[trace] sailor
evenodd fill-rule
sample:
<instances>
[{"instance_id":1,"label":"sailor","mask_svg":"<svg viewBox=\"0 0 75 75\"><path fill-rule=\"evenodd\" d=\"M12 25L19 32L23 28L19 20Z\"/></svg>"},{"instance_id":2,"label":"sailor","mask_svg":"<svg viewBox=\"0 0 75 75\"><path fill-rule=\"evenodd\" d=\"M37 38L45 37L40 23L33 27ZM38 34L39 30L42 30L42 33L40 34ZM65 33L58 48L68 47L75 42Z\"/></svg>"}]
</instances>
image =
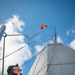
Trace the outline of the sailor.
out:
<instances>
[{"instance_id":1,"label":"sailor","mask_svg":"<svg viewBox=\"0 0 75 75\"><path fill-rule=\"evenodd\" d=\"M18 64L14 65L10 65L7 70L8 75L22 75L20 67L19 68Z\"/></svg>"}]
</instances>

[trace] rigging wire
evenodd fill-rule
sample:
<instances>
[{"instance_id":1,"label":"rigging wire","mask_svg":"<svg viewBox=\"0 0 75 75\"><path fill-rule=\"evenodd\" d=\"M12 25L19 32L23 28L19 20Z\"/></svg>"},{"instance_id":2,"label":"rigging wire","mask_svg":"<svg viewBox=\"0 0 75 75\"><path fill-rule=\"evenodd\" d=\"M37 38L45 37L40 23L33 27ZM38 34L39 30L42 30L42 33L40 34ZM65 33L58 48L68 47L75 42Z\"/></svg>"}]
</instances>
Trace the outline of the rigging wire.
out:
<instances>
[{"instance_id":1,"label":"rigging wire","mask_svg":"<svg viewBox=\"0 0 75 75\"><path fill-rule=\"evenodd\" d=\"M41 71L41 69L43 69L42 67L36 75L38 75ZM45 75L46 75L47 71L49 67L49 65L45 73ZM54 52L53 52L51 58L51 59L52 61L52 59ZM50 60L50 63L48 64L51 64L51 62ZM50 50L53 51L54 51L55 50Z\"/></svg>"},{"instance_id":2,"label":"rigging wire","mask_svg":"<svg viewBox=\"0 0 75 75\"><path fill-rule=\"evenodd\" d=\"M34 70L32 75L34 75L35 70L40 59L41 55L40 55L38 59ZM42 50L39 54L44 50L45 47L46 49L46 47L53 38L54 36L51 38L49 38L49 40L47 44L46 45Z\"/></svg>"},{"instance_id":3,"label":"rigging wire","mask_svg":"<svg viewBox=\"0 0 75 75\"><path fill-rule=\"evenodd\" d=\"M55 65L60 65L60 67L62 75L63 75L63 73L61 65L59 60L55 52L55 50L53 50L52 58L54 53L55 53L57 59L59 63L60 64L52 64ZM51 62L50 60L50 62L45 73L45 75L46 75L48 70L50 67L51 64L52 66ZM41 71L41 70L45 68L46 66L44 68L40 69L40 71L35 75L38 75ZM75 64L74 62L73 64ZM51 60L52 60L52 59L51 58ZM63 63L63 65L64 65L64 64Z\"/></svg>"},{"instance_id":4,"label":"rigging wire","mask_svg":"<svg viewBox=\"0 0 75 75\"><path fill-rule=\"evenodd\" d=\"M31 38L24 34L11 34L13 35L9 34L7 35L4 31L4 34L7 36L25 36L29 39L31 39L42 32L43 30L40 31L36 33L36 34L31 37ZM15 51L5 56L4 58L7 57L12 54L16 52L25 47L27 46L24 46ZM3 58L0 59L1 61Z\"/></svg>"},{"instance_id":5,"label":"rigging wire","mask_svg":"<svg viewBox=\"0 0 75 75\"><path fill-rule=\"evenodd\" d=\"M21 66L25 65L26 64L35 57L39 55L41 52L42 54L42 52L45 48L47 46L54 36L51 38L49 38L49 40L47 44L46 45L45 47L44 45L44 48L36 55L32 57L32 58L22 65Z\"/></svg>"},{"instance_id":6,"label":"rigging wire","mask_svg":"<svg viewBox=\"0 0 75 75\"><path fill-rule=\"evenodd\" d=\"M27 36L25 34L13 34L11 35L11 34L8 34L8 35L4 32L8 36L19 36L22 35L22 36L26 36L28 39L32 39L33 37L41 33L42 31L44 31L45 29L42 30L33 35L31 38ZM5 56L4 58L5 58L13 54L14 53L18 51L27 46L26 45L18 49L18 50L16 50L15 51ZM44 37L37 39L31 42L27 45L34 43L35 41L46 37ZM0 58L1 61L3 58ZM50 36L50 35L49 35ZM47 36L46 36L47 37Z\"/></svg>"},{"instance_id":7,"label":"rigging wire","mask_svg":"<svg viewBox=\"0 0 75 75\"><path fill-rule=\"evenodd\" d=\"M51 56L51 60L49 61L49 64L50 64L49 66L47 67L47 70L46 70L45 75L47 74L48 69L50 68L51 62L52 62L53 56L54 55L54 51L56 51L53 49L52 51L53 51L52 56ZM49 55L49 54L48 55ZM49 57L49 56L48 57Z\"/></svg>"},{"instance_id":8,"label":"rigging wire","mask_svg":"<svg viewBox=\"0 0 75 75\"><path fill-rule=\"evenodd\" d=\"M46 29L44 29L40 31L33 35L34 36L28 37L27 35L23 34L14 34L10 35L12 34L7 34L7 36L24 36L31 40L32 38L44 31Z\"/></svg>"},{"instance_id":9,"label":"rigging wire","mask_svg":"<svg viewBox=\"0 0 75 75\"><path fill-rule=\"evenodd\" d=\"M45 30L45 29L42 30L33 35L30 39L31 39L35 36L39 34Z\"/></svg>"},{"instance_id":10,"label":"rigging wire","mask_svg":"<svg viewBox=\"0 0 75 75\"><path fill-rule=\"evenodd\" d=\"M11 35L7 35L10 36L18 36L22 35L28 37L26 38L31 39L35 36L43 31L43 30L34 35L30 38L27 36L23 34L17 34L13 35L15 34ZM17 50L16 50L13 52L9 54L4 57L5 58L18 51L25 47L26 47L26 45L22 47ZM31 41L33 42L29 43L30 44L36 41ZM1 61L3 58L0 59Z\"/></svg>"},{"instance_id":11,"label":"rigging wire","mask_svg":"<svg viewBox=\"0 0 75 75\"><path fill-rule=\"evenodd\" d=\"M41 53L37 61L37 63L35 64L35 67L32 75L34 75L36 68L37 67L38 63L42 54ZM42 52L41 52L42 53Z\"/></svg>"},{"instance_id":12,"label":"rigging wire","mask_svg":"<svg viewBox=\"0 0 75 75\"><path fill-rule=\"evenodd\" d=\"M55 50L53 50L54 52L52 53L55 53L57 59L59 63L60 64L52 64L50 63L45 66L44 67L40 69L40 71L36 74L34 75L38 75L47 65L48 67L46 71L47 72L49 68L49 66L55 65L59 65L61 70L62 75L63 75L63 71L61 65L64 65L75 64L75 63L60 63L60 62L56 54ZM46 74L45 73L45 75L46 75Z\"/></svg>"},{"instance_id":13,"label":"rigging wire","mask_svg":"<svg viewBox=\"0 0 75 75\"><path fill-rule=\"evenodd\" d=\"M5 58L9 56L22 49L28 45L26 45L22 47L9 54L4 57ZM49 34L48 36L42 37L35 40L27 44L29 45L37 41L37 40L45 38L50 36ZM1 61L3 58L0 59Z\"/></svg>"},{"instance_id":14,"label":"rigging wire","mask_svg":"<svg viewBox=\"0 0 75 75\"><path fill-rule=\"evenodd\" d=\"M34 69L33 74L34 75L34 73L36 69L38 63L40 59L42 54L41 54L38 59L38 60ZM54 36L51 38L50 38L47 44L42 51L44 51L45 47L47 46ZM45 62L44 62L42 66L43 66ZM42 67L41 66L41 68L42 68ZM40 70L39 69L39 71L40 71ZM37 72L37 74L38 74L38 73Z\"/></svg>"},{"instance_id":15,"label":"rigging wire","mask_svg":"<svg viewBox=\"0 0 75 75\"><path fill-rule=\"evenodd\" d=\"M46 46L47 46L54 36L51 38L49 38L49 40L45 47L36 55L34 56L29 60L22 65L21 66L25 65L29 62L34 58L40 54L41 52L42 54L42 52ZM37 62L38 64L39 59ZM36 67L35 66L35 68L36 68ZM34 72L33 73L34 75Z\"/></svg>"},{"instance_id":16,"label":"rigging wire","mask_svg":"<svg viewBox=\"0 0 75 75\"><path fill-rule=\"evenodd\" d=\"M40 69L36 75L38 75L43 67L44 63L45 65L46 60L46 58Z\"/></svg>"},{"instance_id":17,"label":"rigging wire","mask_svg":"<svg viewBox=\"0 0 75 75\"><path fill-rule=\"evenodd\" d=\"M29 60L22 65L20 67L27 64L29 62L34 58L40 54L41 53L43 53L41 52L45 49L41 50L38 54L34 56ZM37 39L30 43L29 44L33 43L37 40L42 39L46 37L51 36L49 35L38 39ZM15 52L11 52L13 53L6 55L8 56L3 57L5 58L16 52L15 50ZM52 38L48 38L50 39L47 44L48 45L50 41L51 41L54 36ZM22 47L19 49L17 51L21 49L25 47L24 45L23 47ZM3 58L0 59L1 61ZM45 45L44 49L46 47ZM5 73L4 75L6 75Z\"/></svg>"},{"instance_id":18,"label":"rigging wire","mask_svg":"<svg viewBox=\"0 0 75 75\"><path fill-rule=\"evenodd\" d=\"M61 66L60 63L60 62L56 54L56 51L55 53L56 57L59 63L62 75L63 75L63 71Z\"/></svg>"}]
</instances>

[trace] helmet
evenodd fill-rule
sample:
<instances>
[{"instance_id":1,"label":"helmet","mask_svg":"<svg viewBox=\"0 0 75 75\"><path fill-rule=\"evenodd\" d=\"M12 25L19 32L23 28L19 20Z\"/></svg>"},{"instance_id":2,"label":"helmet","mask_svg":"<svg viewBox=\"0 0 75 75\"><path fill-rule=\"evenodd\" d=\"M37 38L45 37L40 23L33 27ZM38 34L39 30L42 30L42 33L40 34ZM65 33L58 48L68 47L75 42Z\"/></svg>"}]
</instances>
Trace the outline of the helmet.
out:
<instances>
[{"instance_id":1,"label":"helmet","mask_svg":"<svg viewBox=\"0 0 75 75\"><path fill-rule=\"evenodd\" d=\"M7 73L10 74L11 70L12 72L13 67L18 67L18 64L14 65L10 65L7 70Z\"/></svg>"}]
</instances>

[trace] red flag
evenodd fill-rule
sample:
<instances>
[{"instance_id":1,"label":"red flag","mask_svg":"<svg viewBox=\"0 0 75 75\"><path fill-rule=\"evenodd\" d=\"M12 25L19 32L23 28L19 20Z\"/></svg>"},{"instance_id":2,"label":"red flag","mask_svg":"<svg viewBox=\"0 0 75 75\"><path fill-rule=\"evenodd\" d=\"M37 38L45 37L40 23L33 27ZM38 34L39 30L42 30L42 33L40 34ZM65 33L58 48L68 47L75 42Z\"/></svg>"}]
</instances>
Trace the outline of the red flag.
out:
<instances>
[{"instance_id":1,"label":"red flag","mask_svg":"<svg viewBox=\"0 0 75 75\"><path fill-rule=\"evenodd\" d=\"M42 24L41 27L41 29L43 29L47 27L49 27L44 24Z\"/></svg>"}]
</instances>

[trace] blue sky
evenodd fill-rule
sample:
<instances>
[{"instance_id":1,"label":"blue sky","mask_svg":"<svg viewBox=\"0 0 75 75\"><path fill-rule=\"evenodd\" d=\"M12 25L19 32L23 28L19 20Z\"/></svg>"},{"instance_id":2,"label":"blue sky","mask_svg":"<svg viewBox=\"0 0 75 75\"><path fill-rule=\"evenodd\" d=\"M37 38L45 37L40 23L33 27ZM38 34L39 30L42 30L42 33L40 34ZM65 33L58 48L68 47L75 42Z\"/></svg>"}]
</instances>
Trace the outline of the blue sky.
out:
<instances>
[{"instance_id":1,"label":"blue sky","mask_svg":"<svg viewBox=\"0 0 75 75\"><path fill-rule=\"evenodd\" d=\"M46 24L48 27L53 26L51 27L56 27L57 35L58 36L59 36L63 43L64 44L67 46L69 46L73 48L74 49L75 49L75 45L74 47L75 41L75 0L62 0L64 1L60 0L61 1L57 0L57 1L52 0L54 1L50 0L0 0L0 24L5 24L8 19L13 17L13 15L19 16L19 19L25 23L25 27L24 25L23 30L21 33L23 33L30 37L35 34L41 30L40 27L41 24ZM37 42L37 43L29 45L30 50L31 48L32 56L33 56L35 52L34 50L34 46L38 44L39 45L44 45L42 44L47 42L49 38L45 39L44 42L42 38L42 40ZM27 64L22 67L23 71L23 75L27 75L33 60L31 62ZM43 37L49 35L49 31L50 33L50 34L54 32L51 32L50 28L49 27L47 31L47 29L41 34L37 35L37 37L36 38L39 38L43 36ZM24 42L27 44L32 41L36 39L34 38L31 41L27 39L24 39Z\"/></svg>"}]
</instances>

